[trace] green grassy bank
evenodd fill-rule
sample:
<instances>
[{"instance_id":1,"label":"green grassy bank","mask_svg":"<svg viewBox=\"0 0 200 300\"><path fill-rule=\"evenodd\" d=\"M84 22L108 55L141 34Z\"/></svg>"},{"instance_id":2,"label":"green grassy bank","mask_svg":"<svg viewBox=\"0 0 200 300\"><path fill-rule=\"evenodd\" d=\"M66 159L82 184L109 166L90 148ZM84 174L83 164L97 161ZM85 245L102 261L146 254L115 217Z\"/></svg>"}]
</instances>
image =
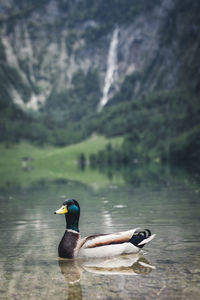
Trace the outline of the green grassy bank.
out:
<instances>
[{"instance_id":1,"label":"green grassy bank","mask_svg":"<svg viewBox=\"0 0 200 300\"><path fill-rule=\"evenodd\" d=\"M88 184L96 184L99 186L105 186L108 182L108 178L104 175L99 173L98 171L92 170L87 165L85 170L83 172L78 166L77 159L83 152L87 160L90 154L95 153L104 148L109 143L111 143L113 147L119 147L124 139L117 137L119 138L106 139L105 137L93 135L92 137L80 143L61 148L47 146L40 148L37 147L25 142L7 147L3 144L0 145L0 186L16 185L27 186L36 181L43 180L55 180L62 179L79 181ZM117 178L113 178L113 183L121 183L123 179ZM25 158L29 158L25 161L23 159Z\"/></svg>"}]
</instances>

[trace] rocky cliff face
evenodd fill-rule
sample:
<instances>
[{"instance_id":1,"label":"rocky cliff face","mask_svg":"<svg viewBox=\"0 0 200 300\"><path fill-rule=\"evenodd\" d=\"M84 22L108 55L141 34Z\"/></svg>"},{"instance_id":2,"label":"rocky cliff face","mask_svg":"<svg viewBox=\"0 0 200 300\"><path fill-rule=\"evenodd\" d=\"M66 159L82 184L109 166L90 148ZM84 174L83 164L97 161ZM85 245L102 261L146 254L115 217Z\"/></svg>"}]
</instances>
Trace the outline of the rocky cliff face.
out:
<instances>
[{"instance_id":1,"label":"rocky cliff face","mask_svg":"<svg viewBox=\"0 0 200 300\"><path fill-rule=\"evenodd\" d=\"M113 41L113 36L114 28L109 29L101 36L94 41L88 41L88 35L93 31L95 35L96 28L100 26L95 20L86 20L77 22L73 27L69 26L68 14L68 10L63 10L59 5L58 1L50 0L39 6L31 7L25 5L17 8L13 13L14 2L11 1L1 5L1 17L4 17L1 30L1 41L4 47L7 64L16 70L23 84L30 92L24 97L24 89L20 89L11 82L9 82L8 90L14 102L28 108L36 109L45 102L52 92L61 92L71 87L74 74L82 69L85 75L89 70L96 70L99 75L102 94L105 85L107 85L106 97L108 98L116 92L126 75L143 70L149 63L155 59L159 46L159 30L167 11L168 1L164 1L163 5L154 8L150 13L146 12L137 15L131 24L118 26L118 41L114 48L110 48ZM110 56L115 55L116 59L109 65L109 48L110 50ZM135 89L137 93L140 89L140 84L136 83ZM76 9L72 5L71 10ZM115 75L111 69L114 69Z\"/></svg>"},{"instance_id":2,"label":"rocky cliff face","mask_svg":"<svg viewBox=\"0 0 200 300\"><path fill-rule=\"evenodd\" d=\"M8 73L14 72L13 76L7 75L2 71L7 76L6 83L6 90L11 99L20 106L36 110L45 105L50 96L52 101L56 101L56 95L66 92L74 86L73 79L76 74L81 71L86 75L90 72L97 74L101 95L96 106L100 110L119 89L127 75L135 76L132 85L134 96L159 89L171 89L181 84L181 78L180 73L188 63L195 59L190 56L197 57L199 41L196 37L199 33L199 22L196 18L191 19L187 1L185 7L181 5L179 0L175 1L169 0L155 1L154 5L148 6L148 1L143 1L143 9L139 8L131 14L131 9L134 10L134 3L123 12L128 17L121 20L117 14L114 19L115 9L119 1L115 1L110 4L110 23L108 11L103 12L109 18L104 20L101 14L102 6L88 1L57 1L53 0L33 1L21 1L17 5L14 0L7 1L3 0L0 6L1 36L1 45L0 50L4 58L1 63L1 70L3 64L10 68ZM184 39L184 31L190 31L193 36L192 44L180 51L180 39ZM190 6L195 12L195 6L191 2ZM191 72L199 72L199 70L191 68ZM89 14L85 13L89 8Z\"/></svg>"}]
</instances>

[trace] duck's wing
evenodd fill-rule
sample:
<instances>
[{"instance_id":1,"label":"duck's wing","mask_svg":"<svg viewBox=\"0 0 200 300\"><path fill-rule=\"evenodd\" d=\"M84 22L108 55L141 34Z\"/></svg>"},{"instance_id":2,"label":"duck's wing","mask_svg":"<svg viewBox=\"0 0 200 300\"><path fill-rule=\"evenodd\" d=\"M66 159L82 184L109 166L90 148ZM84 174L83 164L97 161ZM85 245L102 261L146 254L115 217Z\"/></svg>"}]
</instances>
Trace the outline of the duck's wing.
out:
<instances>
[{"instance_id":1,"label":"duck's wing","mask_svg":"<svg viewBox=\"0 0 200 300\"><path fill-rule=\"evenodd\" d=\"M119 255L123 253L134 253L138 252L139 249L129 242L132 237L134 233L139 229L137 228L131 230L120 232L109 234L103 234L93 235L85 238L80 241L77 254L78 256L89 257L97 257L112 256Z\"/></svg>"},{"instance_id":2,"label":"duck's wing","mask_svg":"<svg viewBox=\"0 0 200 300\"><path fill-rule=\"evenodd\" d=\"M90 236L83 239L82 242L81 248L85 249L88 248L93 248L107 245L116 244L120 244L126 242L127 242L131 239L133 235L139 228L136 228L131 230L120 232L109 234L99 234Z\"/></svg>"}]
</instances>

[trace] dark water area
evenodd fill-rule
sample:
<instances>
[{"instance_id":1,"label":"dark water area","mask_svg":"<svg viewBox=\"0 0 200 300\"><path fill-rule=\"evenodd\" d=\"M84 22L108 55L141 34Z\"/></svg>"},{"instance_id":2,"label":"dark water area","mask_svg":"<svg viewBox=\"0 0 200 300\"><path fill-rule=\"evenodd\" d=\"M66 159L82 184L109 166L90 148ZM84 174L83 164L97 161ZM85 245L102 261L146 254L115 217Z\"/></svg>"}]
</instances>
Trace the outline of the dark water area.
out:
<instances>
[{"instance_id":1,"label":"dark water area","mask_svg":"<svg viewBox=\"0 0 200 300\"><path fill-rule=\"evenodd\" d=\"M97 185L89 187L80 183L68 181L37 183L27 188L13 187L1 189L0 194L0 274L1 278L0 291L0 299L200 299L200 238L199 234L200 220L200 188L199 177L195 174L185 173L181 170L177 171L162 170L159 174L150 171L149 176L138 170L136 175L125 175L131 180L122 186L114 185L110 180L107 186L99 189ZM63 216L57 216L52 213L61 206L64 199L72 197L77 199L81 207L80 230L83 237L94 233L113 232L131 229L136 227L149 228L156 234L156 238L144 248L141 256L128 255L112 259L105 259L101 261L59 261L57 255L57 247L65 229L65 221Z\"/></svg>"}]
</instances>

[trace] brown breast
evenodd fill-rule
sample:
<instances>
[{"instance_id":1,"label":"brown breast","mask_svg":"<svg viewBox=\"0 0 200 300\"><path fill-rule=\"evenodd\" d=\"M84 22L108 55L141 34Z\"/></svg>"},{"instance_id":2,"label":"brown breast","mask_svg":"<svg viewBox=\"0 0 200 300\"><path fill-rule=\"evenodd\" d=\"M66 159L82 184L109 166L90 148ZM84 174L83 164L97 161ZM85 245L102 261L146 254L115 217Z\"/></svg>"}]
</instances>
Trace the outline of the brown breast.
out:
<instances>
[{"instance_id":1,"label":"brown breast","mask_svg":"<svg viewBox=\"0 0 200 300\"><path fill-rule=\"evenodd\" d=\"M79 241L80 234L77 232L69 230L66 230L60 243L58 249L58 253L59 257L66 258L73 258L74 256L74 251L77 245L78 239Z\"/></svg>"}]
</instances>

